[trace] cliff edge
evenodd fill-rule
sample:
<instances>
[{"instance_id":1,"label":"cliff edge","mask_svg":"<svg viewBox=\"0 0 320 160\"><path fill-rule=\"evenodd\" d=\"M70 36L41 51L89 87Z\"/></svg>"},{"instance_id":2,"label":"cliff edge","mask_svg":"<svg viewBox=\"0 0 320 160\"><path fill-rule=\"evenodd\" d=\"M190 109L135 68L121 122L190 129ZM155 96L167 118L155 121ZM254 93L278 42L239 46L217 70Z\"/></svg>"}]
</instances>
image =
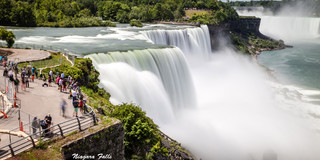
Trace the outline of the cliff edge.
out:
<instances>
[{"instance_id":1,"label":"cliff edge","mask_svg":"<svg viewBox=\"0 0 320 160\"><path fill-rule=\"evenodd\" d=\"M216 25L210 25L208 26L210 34L211 42L212 46L212 50L217 50L228 42L223 41L221 37L226 37L234 48L246 54L250 54L254 56L258 55L262 51L270 50L283 49L286 47L283 41L281 40L278 41L266 36L262 34L259 30L261 19L254 17L246 17L235 20L229 21L228 22Z\"/></svg>"}]
</instances>

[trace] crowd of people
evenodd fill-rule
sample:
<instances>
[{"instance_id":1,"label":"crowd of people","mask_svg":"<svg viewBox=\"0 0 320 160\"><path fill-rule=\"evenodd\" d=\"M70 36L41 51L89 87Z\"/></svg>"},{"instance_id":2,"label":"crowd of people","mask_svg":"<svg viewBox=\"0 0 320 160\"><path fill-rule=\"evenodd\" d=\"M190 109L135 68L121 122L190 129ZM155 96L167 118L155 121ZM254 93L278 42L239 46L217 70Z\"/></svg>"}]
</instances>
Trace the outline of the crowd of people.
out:
<instances>
[{"instance_id":1,"label":"crowd of people","mask_svg":"<svg viewBox=\"0 0 320 160\"><path fill-rule=\"evenodd\" d=\"M39 74L38 69L35 67L28 66L24 66L19 71L17 63L10 61L5 60L7 59L2 59L2 63L4 71L2 76L8 77L10 82L14 84L15 88L15 92L18 93L20 84L22 91L26 91L29 87L29 83L34 81L35 79L39 79L43 80L42 87L54 87L53 81L57 85L58 90L69 95L69 99L72 99L72 104L74 109L73 113L73 117L78 117L79 109L82 114L88 113L86 106L86 102L80 90L80 87L78 82L70 76L66 77L64 73L55 72L55 73L51 70L46 74ZM43 118L38 125L35 120L32 124L32 128L36 128L41 126L44 131L43 135L47 135L50 131L49 129L52 125L52 118L50 113ZM67 104L66 100L62 98L60 104L61 116L67 118L66 112ZM21 76L18 79L18 73Z\"/></svg>"}]
</instances>

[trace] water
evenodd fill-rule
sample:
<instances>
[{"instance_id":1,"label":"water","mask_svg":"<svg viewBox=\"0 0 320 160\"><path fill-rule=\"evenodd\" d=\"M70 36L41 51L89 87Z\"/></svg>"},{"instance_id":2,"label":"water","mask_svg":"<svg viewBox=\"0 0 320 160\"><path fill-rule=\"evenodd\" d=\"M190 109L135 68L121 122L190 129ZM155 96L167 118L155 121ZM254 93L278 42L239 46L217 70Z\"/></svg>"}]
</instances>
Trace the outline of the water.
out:
<instances>
[{"instance_id":1,"label":"water","mask_svg":"<svg viewBox=\"0 0 320 160\"><path fill-rule=\"evenodd\" d=\"M112 96L111 102L118 104L122 102L133 102L141 106L146 110L148 115L152 117L155 121L160 123L164 121L168 122L171 119L173 119L173 113L185 108L191 108L196 107L196 98L192 80L185 58L180 49L176 48L166 48L164 49L155 49L137 50L125 52L109 52L109 54L92 54L86 57L92 58L94 66L101 72L102 86L108 90Z\"/></svg>"},{"instance_id":2,"label":"water","mask_svg":"<svg viewBox=\"0 0 320 160\"><path fill-rule=\"evenodd\" d=\"M317 94L318 89L314 88L300 92L296 82L282 81L287 79L284 73L290 73L292 71L280 72L270 66L275 72L276 81L264 70L248 57L243 56L228 48L212 53L208 41L208 30L205 25L199 28L184 26L150 25L143 28L132 28L125 25L114 28L107 28L103 27L74 29L58 28L14 28L18 43L45 44L64 48L75 51L78 55L90 57L100 73L101 86L111 93L113 103L132 102L140 105L146 111L148 116L154 119L163 131L180 142L199 158L208 159L232 159L237 160L253 158L260 159L265 151L270 149L276 152L281 160L309 159L318 159L319 139L315 131L319 123L316 115L320 113L317 105L306 103L298 98L302 92ZM275 64L278 58L269 54ZM271 62L265 58L265 62ZM310 59L306 61L315 61Z\"/></svg>"}]
</instances>

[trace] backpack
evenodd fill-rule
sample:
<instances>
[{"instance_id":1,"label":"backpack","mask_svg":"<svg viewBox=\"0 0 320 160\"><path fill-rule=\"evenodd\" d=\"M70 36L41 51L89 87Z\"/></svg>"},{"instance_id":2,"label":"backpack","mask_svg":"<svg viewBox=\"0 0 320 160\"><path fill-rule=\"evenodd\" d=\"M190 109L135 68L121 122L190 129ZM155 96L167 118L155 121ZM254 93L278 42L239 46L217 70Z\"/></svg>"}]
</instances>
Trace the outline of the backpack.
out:
<instances>
[{"instance_id":1,"label":"backpack","mask_svg":"<svg viewBox=\"0 0 320 160\"><path fill-rule=\"evenodd\" d=\"M41 126L44 127L46 126L46 121L45 120L41 120L40 123Z\"/></svg>"}]
</instances>

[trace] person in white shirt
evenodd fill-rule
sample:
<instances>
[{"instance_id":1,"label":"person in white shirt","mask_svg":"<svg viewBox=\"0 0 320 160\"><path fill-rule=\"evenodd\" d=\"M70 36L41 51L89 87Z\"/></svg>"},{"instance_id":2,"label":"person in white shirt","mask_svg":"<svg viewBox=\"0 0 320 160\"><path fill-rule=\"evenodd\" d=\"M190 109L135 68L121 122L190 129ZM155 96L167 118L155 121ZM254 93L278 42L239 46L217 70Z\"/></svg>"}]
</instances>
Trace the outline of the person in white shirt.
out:
<instances>
[{"instance_id":1,"label":"person in white shirt","mask_svg":"<svg viewBox=\"0 0 320 160\"><path fill-rule=\"evenodd\" d=\"M64 77L64 73L62 71L61 76L62 80Z\"/></svg>"}]
</instances>

